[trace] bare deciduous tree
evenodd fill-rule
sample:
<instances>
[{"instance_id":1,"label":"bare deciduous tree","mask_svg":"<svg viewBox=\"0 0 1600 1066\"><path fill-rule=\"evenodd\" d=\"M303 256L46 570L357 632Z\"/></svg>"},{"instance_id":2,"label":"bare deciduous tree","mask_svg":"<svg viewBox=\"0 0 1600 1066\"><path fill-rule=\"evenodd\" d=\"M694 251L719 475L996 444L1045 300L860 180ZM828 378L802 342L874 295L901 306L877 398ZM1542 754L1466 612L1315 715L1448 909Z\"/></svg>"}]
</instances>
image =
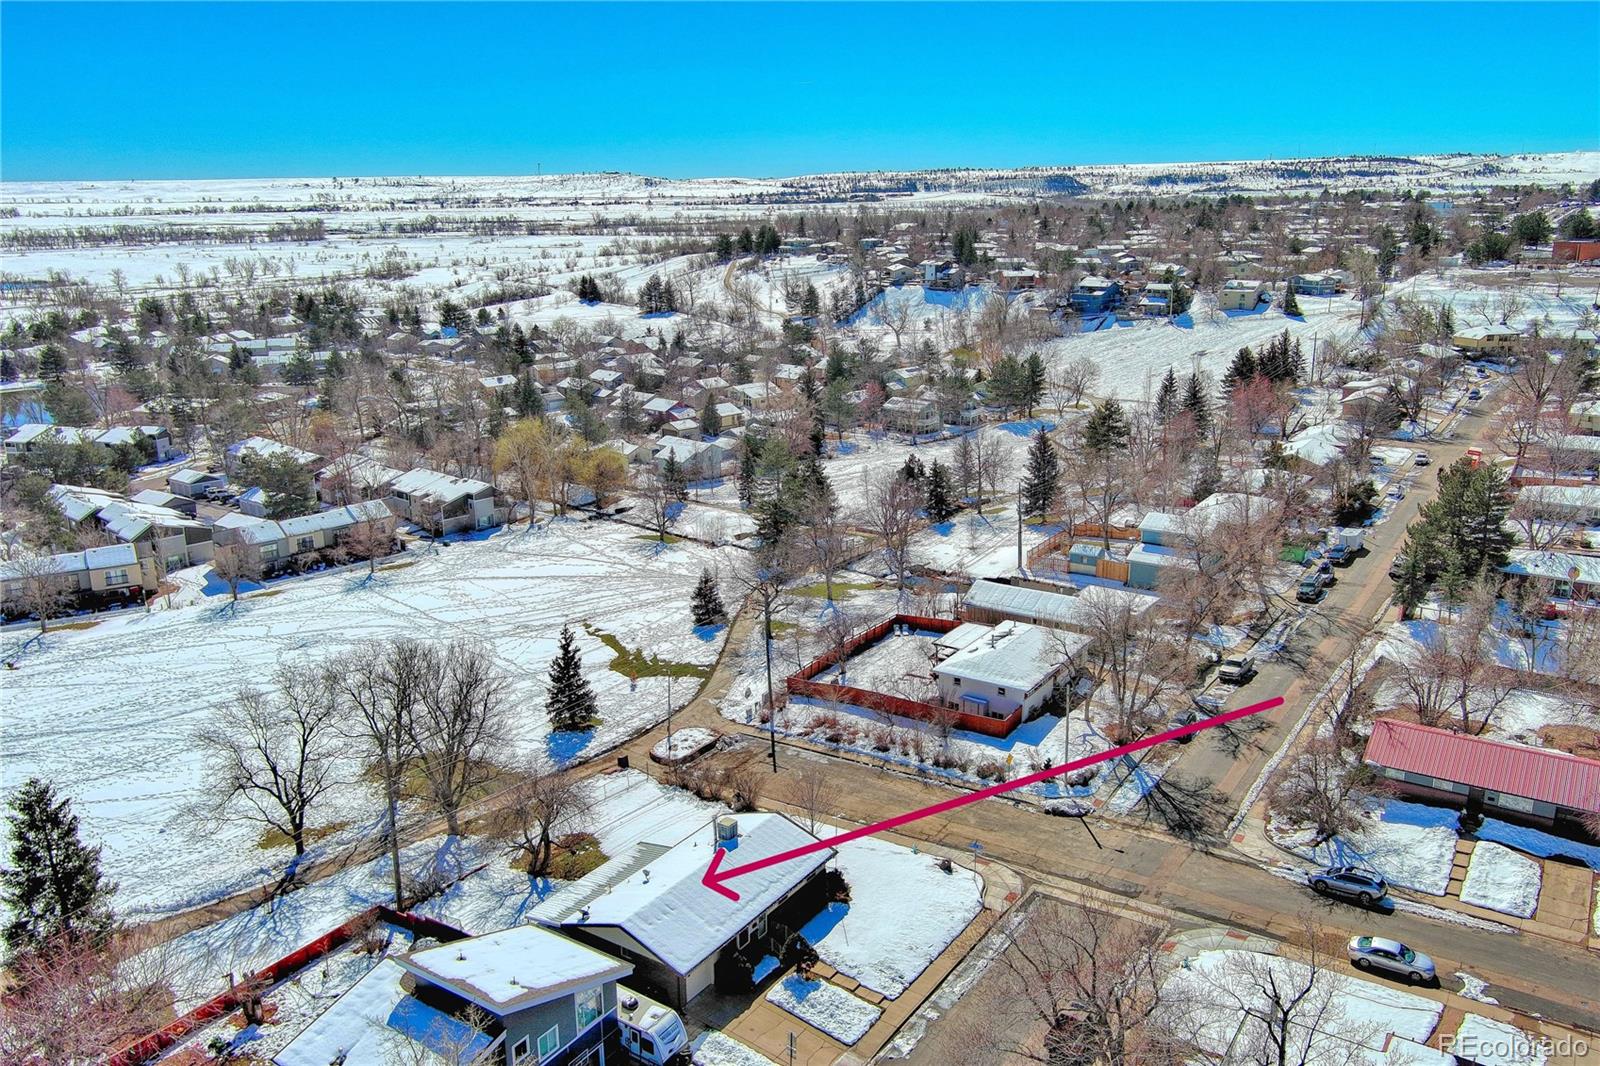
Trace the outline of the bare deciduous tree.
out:
<instances>
[{"instance_id":1,"label":"bare deciduous tree","mask_svg":"<svg viewBox=\"0 0 1600 1066\"><path fill-rule=\"evenodd\" d=\"M960 1059L990 1062L998 1050L1007 1062L1096 1063L1105 1066L1158 1065L1185 1061L1185 1042L1166 1019L1177 1014L1165 997L1162 946L1165 930L1078 904L1039 897L1018 923L1009 927L1005 948L995 957L995 991L983 1004L984 1024L965 1035Z\"/></svg>"},{"instance_id":2,"label":"bare deciduous tree","mask_svg":"<svg viewBox=\"0 0 1600 1066\"><path fill-rule=\"evenodd\" d=\"M262 561L258 550L252 546L241 543L218 544L215 550L212 566L214 575L229 587L232 600L237 602L240 585L261 580L263 572Z\"/></svg>"},{"instance_id":3,"label":"bare deciduous tree","mask_svg":"<svg viewBox=\"0 0 1600 1066\"><path fill-rule=\"evenodd\" d=\"M42 634L47 632L49 620L65 613L76 601L76 587L71 575L64 572L55 557L43 554L22 556L8 561L5 565L9 571L6 613L36 617Z\"/></svg>"},{"instance_id":4,"label":"bare deciduous tree","mask_svg":"<svg viewBox=\"0 0 1600 1066\"><path fill-rule=\"evenodd\" d=\"M918 487L895 470L886 472L867 486L864 525L881 540L885 555L896 578L897 588L904 589L910 564L909 542L916 527L917 513L921 504Z\"/></svg>"},{"instance_id":5,"label":"bare deciduous tree","mask_svg":"<svg viewBox=\"0 0 1600 1066\"><path fill-rule=\"evenodd\" d=\"M195 739L211 761L207 790L213 810L224 815L237 815L275 830L291 841L297 857L305 853L307 820L315 803L336 784L334 773L337 744L337 697L323 672L284 666L277 671L270 692L248 687L240 690L234 702L217 708Z\"/></svg>"},{"instance_id":6,"label":"bare deciduous tree","mask_svg":"<svg viewBox=\"0 0 1600 1066\"><path fill-rule=\"evenodd\" d=\"M834 811L839 797L839 791L819 764L809 761L801 766L797 773L788 779L786 786L786 799L802 812L806 830L815 836L821 815Z\"/></svg>"},{"instance_id":7,"label":"bare deciduous tree","mask_svg":"<svg viewBox=\"0 0 1600 1066\"><path fill-rule=\"evenodd\" d=\"M1270 795L1273 813L1288 823L1311 828L1314 833L1313 847L1358 828L1357 800L1372 787L1372 771L1346 753L1332 738L1318 738L1307 744L1304 750L1284 765L1274 777Z\"/></svg>"},{"instance_id":8,"label":"bare deciduous tree","mask_svg":"<svg viewBox=\"0 0 1600 1066\"><path fill-rule=\"evenodd\" d=\"M511 852L524 858L529 876L542 876L548 871L558 828L573 831L579 828L578 817L590 807L585 782L556 768L531 760L521 768L514 783L504 792L504 801L496 806L491 834L503 841Z\"/></svg>"},{"instance_id":9,"label":"bare deciduous tree","mask_svg":"<svg viewBox=\"0 0 1600 1066\"><path fill-rule=\"evenodd\" d=\"M8 962L8 987L0 1029L0 1060L25 1066L103 1061L129 1041L171 1020L174 985L180 976L170 954L155 949L135 954L132 941L117 937L103 945L86 938L71 938L42 950L16 953Z\"/></svg>"},{"instance_id":10,"label":"bare deciduous tree","mask_svg":"<svg viewBox=\"0 0 1600 1066\"><path fill-rule=\"evenodd\" d=\"M434 807L445 817L450 835L461 835L460 812L468 800L501 772L492 760L505 746L509 734L508 679L487 648L458 639L441 650L431 649L425 657L426 679L410 721L414 756Z\"/></svg>"}]
</instances>

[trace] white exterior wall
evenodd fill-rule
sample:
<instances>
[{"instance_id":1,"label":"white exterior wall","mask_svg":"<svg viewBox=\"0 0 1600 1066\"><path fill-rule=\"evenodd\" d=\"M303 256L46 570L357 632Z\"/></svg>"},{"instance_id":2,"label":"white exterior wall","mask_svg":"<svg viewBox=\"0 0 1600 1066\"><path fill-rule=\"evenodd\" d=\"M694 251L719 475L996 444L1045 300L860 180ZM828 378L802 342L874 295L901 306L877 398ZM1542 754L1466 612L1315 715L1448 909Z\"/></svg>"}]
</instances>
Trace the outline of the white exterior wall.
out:
<instances>
[{"instance_id":1,"label":"white exterior wall","mask_svg":"<svg viewBox=\"0 0 1600 1066\"><path fill-rule=\"evenodd\" d=\"M957 686L955 677L940 670L935 670L935 678L941 697L959 706L963 695L979 696L988 699L991 712L999 712L995 717L1005 718L1020 706L1025 716L1040 707L1053 693L1059 670L1030 693L1025 693L1012 686L1001 686L987 682L965 678Z\"/></svg>"}]
</instances>

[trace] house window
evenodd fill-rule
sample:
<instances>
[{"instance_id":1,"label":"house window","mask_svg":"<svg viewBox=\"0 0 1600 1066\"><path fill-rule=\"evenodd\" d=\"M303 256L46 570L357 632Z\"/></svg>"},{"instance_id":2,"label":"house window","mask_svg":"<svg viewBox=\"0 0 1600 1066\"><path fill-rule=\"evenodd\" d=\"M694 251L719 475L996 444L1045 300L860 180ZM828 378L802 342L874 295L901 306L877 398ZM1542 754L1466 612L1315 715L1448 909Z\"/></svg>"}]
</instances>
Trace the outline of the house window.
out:
<instances>
[{"instance_id":1,"label":"house window","mask_svg":"<svg viewBox=\"0 0 1600 1066\"><path fill-rule=\"evenodd\" d=\"M121 569L108 571L105 576L106 586L117 586L129 584L128 573L126 570Z\"/></svg>"},{"instance_id":2,"label":"house window","mask_svg":"<svg viewBox=\"0 0 1600 1066\"><path fill-rule=\"evenodd\" d=\"M578 995L576 1001L577 1030L581 1032L589 1027L603 1013L603 995L602 988L596 987Z\"/></svg>"},{"instance_id":3,"label":"house window","mask_svg":"<svg viewBox=\"0 0 1600 1066\"><path fill-rule=\"evenodd\" d=\"M299 551L308 551L313 550L315 546L315 542L313 537L307 536L305 537L300 537L297 542Z\"/></svg>"},{"instance_id":4,"label":"house window","mask_svg":"<svg viewBox=\"0 0 1600 1066\"><path fill-rule=\"evenodd\" d=\"M515 1043L511 1050L510 1062L510 1066L517 1066L517 1064L528 1056L530 1049L530 1045L528 1037L523 1037Z\"/></svg>"},{"instance_id":5,"label":"house window","mask_svg":"<svg viewBox=\"0 0 1600 1066\"><path fill-rule=\"evenodd\" d=\"M997 687L997 695L1006 695L1006 689L1003 687Z\"/></svg>"},{"instance_id":6,"label":"house window","mask_svg":"<svg viewBox=\"0 0 1600 1066\"><path fill-rule=\"evenodd\" d=\"M263 560L271 560L276 559L278 552L278 546L275 544L266 544L260 549L260 553Z\"/></svg>"},{"instance_id":7,"label":"house window","mask_svg":"<svg viewBox=\"0 0 1600 1066\"><path fill-rule=\"evenodd\" d=\"M554 1055L561 1049L558 1027L553 1026L538 1037L538 1055L541 1062Z\"/></svg>"},{"instance_id":8,"label":"house window","mask_svg":"<svg viewBox=\"0 0 1600 1066\"><path fill-rule=\"evenodd\" d=\"M751 937L751 929L747 927L739 932L736 937L736 947L743 950L748 944Z\"/></svg>"}]
</instances>

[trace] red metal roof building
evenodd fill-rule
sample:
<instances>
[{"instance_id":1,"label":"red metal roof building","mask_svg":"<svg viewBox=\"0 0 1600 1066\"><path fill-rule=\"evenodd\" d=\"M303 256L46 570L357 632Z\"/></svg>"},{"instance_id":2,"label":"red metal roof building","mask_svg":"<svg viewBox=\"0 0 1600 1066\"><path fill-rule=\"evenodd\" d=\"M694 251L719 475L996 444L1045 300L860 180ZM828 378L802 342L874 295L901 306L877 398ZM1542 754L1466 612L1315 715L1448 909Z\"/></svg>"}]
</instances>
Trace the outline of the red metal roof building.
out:
<instances>
[{"instance_id":1,"label":"red metal roof building","mask_svg":"<svg viewBox=\"0 0 1600 1066\"><path fill-rule=\"evenodd\" d=\"M1483 739L1399 720L1378 719L1363 758L1389 780L1431 794L1443 793L1458 801L1477 801L1523 817L1545 821L1572 820L1584 813L1600 812L1600 762L1554 751Z\"/></svg>"}]
</instances>

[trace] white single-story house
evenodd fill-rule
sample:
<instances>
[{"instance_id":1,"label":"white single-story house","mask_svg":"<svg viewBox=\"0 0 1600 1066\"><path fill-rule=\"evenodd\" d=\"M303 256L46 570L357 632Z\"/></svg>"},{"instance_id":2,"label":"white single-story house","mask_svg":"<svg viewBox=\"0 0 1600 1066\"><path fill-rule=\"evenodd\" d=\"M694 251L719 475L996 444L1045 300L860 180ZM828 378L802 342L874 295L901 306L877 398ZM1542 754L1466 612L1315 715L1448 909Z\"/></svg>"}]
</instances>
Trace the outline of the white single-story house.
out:
<instances>
[{"instance_id":1,"label":"white single-story house","mask_svg":"<svg viewBox=\"0 0 1600 1066\"><path fill-rule=\"evenodd\" d=\"M1088 636L1014 621L1007 621L990 628L966 622L960 629L971 627L962 646L933 667L934 679L941 699L967 714L1006 720L1020 709L1025 719L1054 695L1057 682L1068 668L1070 659L1090 643Z\"/></svg>"},{"instance_id":2,"label":"white single-story house","mask_svg":"<svg viewBox=\"0 0 1600 1066\"><path fill-rule=\"evenodd\" d=\"M237 469L239 464L247 456L276 459L287 456L308 469L322 462L322 456L267 438L252 436L228 446L226 450L225 467L231 472Z\"/></svg>"},{"instance_id":3,"label":"white single-story house","mask_svg":"<svg viewBox=\"0 0 1600 1066\"><path fill-rule=\"evenodd\" d=\"M200 499L224 493L227 489L228 479L225 473L188 468L184 468L170 475L167 480L168 488L172 493L192 499Z\"/></svg>"},{"instance_id":4,"label":"white single-story house","mask_svg":"<svg viewBox=\"0 0 1600 1066\"><path fill-rule=\"evenodd\" d=\"M691 480L711 479L720 476L723 465L728 458L727 446L720 440L714 441L695 440L683 437L663 437L653 449L652 457L658 469L664 468L669 455L675 460L680 470Z\"/></svg>"},{"instance_id":5,"label":"white single-story house","mask_svg":"<svg viewBox=\"0 0 1600 1066\"><path fill-rule=\"evenodd\" d=\"M769 937L768 920L771 913L818 878L834 851L828 847L742 875L734 883L740 898L732 901L702 883L716 848L725 850L724 870L816 843L817 839L783 814L754 813L719 817L673 846L640 842L582 878L557 890L531 910L533 921L633 963L634 983L679 1010L714 984L717 959L730 948L742 950Z\"/></svg>"},{"instance_id":6,"label":"white single-story house","mask_svg":"<svg viewBox=\"0 0 1600 1066\"><path fill-rule=\"evenodd\" d=\"M507 509L497 504L494 488L491 484L473 479L459 478L425 469L415 469L402 474L390 484L386 500L391 511L403 521L410 522L436 535L446 535L464 531L487 529L503 524L508 514Z\"/></svg>"}]
</instances>

